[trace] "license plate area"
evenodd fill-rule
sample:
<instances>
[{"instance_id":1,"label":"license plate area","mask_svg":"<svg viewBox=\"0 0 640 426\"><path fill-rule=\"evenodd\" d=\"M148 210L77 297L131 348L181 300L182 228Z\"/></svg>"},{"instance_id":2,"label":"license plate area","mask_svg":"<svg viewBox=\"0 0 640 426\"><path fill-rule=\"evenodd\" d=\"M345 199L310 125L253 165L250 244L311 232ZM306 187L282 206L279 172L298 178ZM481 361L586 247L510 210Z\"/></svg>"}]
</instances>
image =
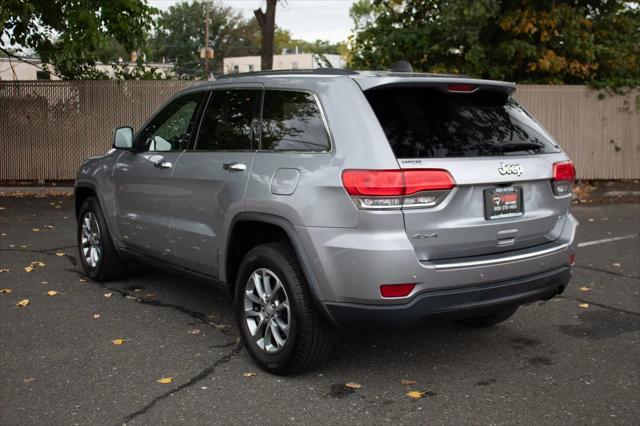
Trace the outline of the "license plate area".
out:
<instances>
[{"instance_id":1,"label":"license plate area","mask_svg":"<svg viewBox=\"0 0 640 426\"><path fill-rule=\"evenodd\" d=\"M523 192L522 187L495 187L497 188L484 189L485 219L490 220L522 216L524 212L523 203Z\"/></svg>"}]
</instances>

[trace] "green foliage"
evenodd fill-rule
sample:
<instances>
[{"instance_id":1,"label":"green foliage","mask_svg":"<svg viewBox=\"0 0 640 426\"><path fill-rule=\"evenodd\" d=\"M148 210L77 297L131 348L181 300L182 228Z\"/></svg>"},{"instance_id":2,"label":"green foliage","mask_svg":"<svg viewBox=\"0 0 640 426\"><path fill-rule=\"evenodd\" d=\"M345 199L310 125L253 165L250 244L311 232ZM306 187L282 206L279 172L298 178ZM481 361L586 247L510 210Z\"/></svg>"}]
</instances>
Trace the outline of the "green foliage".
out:
<instances>
[{"instance_id":1,"label":"green foliage","mask_svg":"<svg viewBox=\"0 0 640 426\"><path fill-rule=\"evenodd\" d=\"M153 61L159 61L163 58L175 62L177 75L187 78L204 75L203 61L200 58L200 51L204 46L205 22L205 1L180 2L169 7L168 11L162 11L157 21L156 33L152 38L150 43L151 57ZM229 41L232 34L241 21L241 17L229 7L222 6L217 3L210 11L209 38L209 47L214 48L215 58L210 62L213 70L221 70L222 66L221 52Z\"/></svg>"},{"instance_id":2,"label":"green foliage","mask_svg":"<svg viewBox=\"0 0 640 426\"><path fill-rule=\"evenodd\" d=\"M354 22L354 35L349 41L349 62L353 68L383 69L398 60L407 59L417 71L462 73L478 77L530 83L565 84L588 84L599 87L637 87L640 83L640 9L620 0L584 0L562 1L520 0L479 0L471 2L464 0L359 0L352 6L351 15Z\"/></svg>"},{"instance_id":3,"label":"green foliage","mask_svg":"<svg viewBox=\"0 0 640 426\"><path fill-rule=\"evenodd\" d=\"M145 0L3 0L0 6L0 18L4 24L0 41L3 48L7 45L35 51L42 61L52 63L56 69L56 73L67 78L104 78L104 74L97 72L94 67L104 50L115 42L121 45L127 53L144 45L147 33L150 30L155 9L148 6Z\"/></svg>"}]
</instances>

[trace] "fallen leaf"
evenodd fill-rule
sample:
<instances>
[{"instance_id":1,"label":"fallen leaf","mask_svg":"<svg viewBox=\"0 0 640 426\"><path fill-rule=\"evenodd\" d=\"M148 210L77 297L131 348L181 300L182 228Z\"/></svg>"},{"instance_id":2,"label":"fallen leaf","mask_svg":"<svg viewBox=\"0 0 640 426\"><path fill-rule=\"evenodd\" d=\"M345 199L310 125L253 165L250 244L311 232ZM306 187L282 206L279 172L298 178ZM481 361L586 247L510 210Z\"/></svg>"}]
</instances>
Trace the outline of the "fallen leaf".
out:
<instances>
[{"instance_id":1,"label":"fallen leaf","mask_svg":"<svg viewBox=\"0 0 640 426\"><path fill-rule=\"evenodd\" d=\"M54 226L52 225L46 225L42 228L53 230L51 229L54 229Z\"/></svg>"},{"instance_id":2,"label":"fallen leaf","mask_svg":"<svg viewBox=\"0 0 640 426\"><path fill-rule=\"evenodd\" d=\"M20 301L16 304L16 306L21 307L25 307L30 304L28 299L24 299Z\"/></svg>"},{"instance_id":3,"label":"fallen leaf","mask_svg":"<svg viewBox=\"0 0 640 426\"><path fill-rule=\"evenodd\" d=\"M29 383L33 382L34 380L35 382L35 378L26 378L22 380L24 381L23 382L28 384Z\"/></svg>"},{"instance_id":4,"label":"fallen leaf","mask_svg":"<svg viewBox=\"0 0 640 426\"><path fill-rule=\"evenodd\" d=\"M582 288L581 286L579 290L583 292L590 292L591 290L592 289L584 286Z\"/></svg>"},{"instance_id":5,"label":"fallen leaf","mask_svg":"<svg viewBox=\"0 0 640 426\"><path fill-rule=\"evenodd\" d=\"M615 267L621 267L621 264L617 262L615 262L611 264Z\"/></svg>"},{"instance_id":6,"label":"fallen leaf","mask_svg":"<svg viewBox=\"0 0 640 426\"><path fill-rule=\"evenodd\" d=\"M59 257L67 256L66 255L66 253L62 252L56 252L55 255Z\"/></svg>"},{"instance_id":7,"label":"fallen leaf","mask_svg":"<svg viewBox=\"0 0 640 426\"><path fill-rule=\"evenodd\" d=\"M87 282L87 280L83 278L81 278L80 277L79 282L84 282L82 283Z\"/></svg>"},{"instance_id":8,"label":"fallen leaf","mask_svg":"<svg viewBox=\"0 0 640 426\"><path fill-rule=\"evenodd\" d=\"M416 385L417 383L417 381L413 380L402 380L399 382L403 385Z\"/></svg>"},{"instance_id":9,"label":"fallen leaf","mask_svg":"<svg viewBox=\"0 0 640 426\"><path fill-rule=\"evenodd\" d=\"M121 338L117 339L111 340L111 343L114 345L122 345L125 341L125 339L119 339Z\"/></svg>"},{"instance_id":10,"label":"fallen leaf","mask_svg":"<svg viewBox=\"0 0 640 426\"><path fill-rule=\"evenodd\" d=\"M10 269L6 268L0 268L0 273L10 272Z\"/></svg>"},{"instance_id":11,"label":"fallen leaf","mask_svg":"<svg viewBox=\"0 0 640 426\"><path fill-rule=\"evenodd\" d=\"M93 318L96 319L100 318L100 314L95 314L94 313Z\"/></svg>"},{"instance_id":12,"label":"fallen leaf","mask_svg":"<svg viewBox=\"0 0 640 426\"><path fill-rule=\"evenodd\" d=\"M44 267L46 264L42 262L38 261L33 261L35 262L31 262L31 266L38 267Z\"/></svg>"},{"instance_id":13,"label":"fallen leaf","mask_svg":"<svg viewBox=\"0 0 640 426\"><path fill-rule=\"evenodd\" d=\"M188 331L189 334L196 335L200 333L202 331L199 329L193 329Z\"/></svg>"},{"instance_id":14,"label":"fallen leaf","mask_svg":"<svg viewBox=\"0 0 640 426\"><path fill-rule=\"evenodd\" d=\"M159 379L155 382L162 384L169 384L173 382L173 377L163 377Z\"/></svg>"},{"instance_id":15,"label":"fallen leaf","mask_svg":"<svg viewBox=\"0 0 640 426\"><path fill-rule=\"evenodd\" d=\"M25 249L29 246L27 245L21 245L20 247L24 249Z\"/></svg>"},{"instance_id":16,"label":"fallen leaf","mask_svg":"<svg viewBox=\"0 0 640 426\"><path fill-rule=\"evenodd\" d=\"M2 288L4 289L0 289L0 294L8 294L12 292L12 289L8 288Z\"/></svg>"},{"instance_id":17,"label":"fallen leaf","mask_svg":"<svg viewBox=\"0 0 640 426\"><path fill-rule=\"evenodd\" d=\"M109 298L112 296L112 293L106 293L105 292L104 297Z\"/></svg>"},{"instance_id":18,"label":"fallen leaf","mask_svg":"<svg viewBox=\"0 0 640 426\"><path fill-rule=\"evenodd\" d=\"M252 377L256 376L256 373L254 372L245 372L243 375L243 377Z\"/></svg>"},{"instance_id":19,"label":"fallen leaf","mask_svg":"<svg viewBox=\"0 0 640 426\"><path fill-rule=\"evenodd\" d=\"M58 293L60 292L53 290L51 290L46 293L49 296L55 296L61 293Z\"/></svg>"},{"instance_id":20,"label":"fallen leaf","mask_svg":"<svg viewBox=\"0 0 640 426\"><path fill-rule=\"evenodd\" d=\"M32 228L32 231L34 232L38 232L41 230L38 228Z\"/></svg>"},{"instance_id":21,"label":"fallen leaf","mask_svg":"<svg viewBox=\"0 0 640 426\"><path fill-rule=\"evenodd\" d=\"M413 399L419 399L423 397L423 396L426 392L415 391L411 391L405 394L407 396Z\"/></svg>"},{"instance_id":22,"label":"fallen leaf","mask_svg":"<svg viewBox=\"0 0 640 426\"><path fill-rule=\"evenodd\" d=\"M33 267L29 266L25 267L24 270L28 273L32 272L34 269Z\"/></svg>"},{"instance_id":23,"label":"fallen leaf","mask_svg":"<svg viewBox=\"0 0 640 426\"><path fill-rule=\"evenodd\" d=\"M585 309L589 308L589 304L587 303L582 303L577 306L584 309Z\"/></svg>"},{"instance_id":24,"label":"fallen leaf","mask_svg":"<svg viewBox=\"0 0 640 426\"><path fill-rule=\"evenodd\" d=\"M352 389L358 389L362 387L362 385L357 383L351 382L344 384L345 388Z\"/></svg>"}]
</instances>

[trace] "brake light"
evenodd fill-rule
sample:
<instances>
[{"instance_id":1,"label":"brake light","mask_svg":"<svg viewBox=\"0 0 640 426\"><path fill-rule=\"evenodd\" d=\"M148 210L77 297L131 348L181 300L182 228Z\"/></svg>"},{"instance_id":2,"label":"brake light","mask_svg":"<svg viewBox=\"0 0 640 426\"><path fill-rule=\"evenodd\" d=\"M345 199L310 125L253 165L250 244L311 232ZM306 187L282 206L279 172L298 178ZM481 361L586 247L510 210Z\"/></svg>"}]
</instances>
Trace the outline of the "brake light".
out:
<instances>
[{"instance_id":1,"label":"brake light","mask_svg":"<svg viewBox=\"0 0 640 426\"><path fill-rule=\"evenodd\" d=\"M400 297L404 297L408 295L412 292L415 287L415 284L393 284L391 285L381 285L380 290L381 296L387 298Z\"/></svg>"},{"instance_id":2,"label":"brake light","mask_svg":"<svg viewBox=\"0 0 640 426\"><path fill-rule=\"evenodd\" d=\"M400 170L384 170L380 171L372 170L345 170L342 174L342 178L343 184L348 193L353 196L401 196L404 192L404 183L403 172Z\"/></svg>"},{"instance_id":3,"label":"brake light","mask_svg":"<svg viewBox=\"0 0 640 426\"><path fill-rule=\"evenodd\" d=\"M440 169L408 169L406 170L346 170L341 174L344 187L359 208L389 208L412 207L430 207L435 205L444 198L443 192L451 190L456 184L448 171Z\"/></svg>"},{"instance_id":4,"label":"brake light","mask_svg":"<svg viewBox=\"0 0 640 426\"><path fill-rule=\"evenodd\" d=\"M576 171L572 161L564 161L562 162L557 162L553 164L553 176L552 187L555 195L565 195L571 192L571 186L575 179L576 175Z\"/></svg>"},{"instance_id":5,"label":"brake light","mask_svg":"<svg viewBox=\"0 0 640 426\"><path fill-rule=\"evenodd\" d=\"M565 181L574 182L576 175L576 171L574 165L572 161L565 161L561 162L557 162L553 164L553 181Z\"/></svg>"},{"instance_id":6,"label":"brake light","mask_svg":"<svg viewBox=\"0 0 640 426\"><path fill-rule=\"evenodd\" d=\"M421 191L444 190L448 190L453 188L455 184L452 177L446 170L434 169L412 170L345 170L342 174L342 180L345 188L350 195L355 196L397 196L410 195Z\"/></svg>"},{"instance_id":7,"label":"brake light","mask_svg":"<svg viewBox=\"0 0 640 426\"><path fill-rule=\"evenodd\" d=\"M474 92L477 88L476 86L468 84L449 84L447 89L451 92L468 92L466 93Z\"/></svg>"}]
</instances>

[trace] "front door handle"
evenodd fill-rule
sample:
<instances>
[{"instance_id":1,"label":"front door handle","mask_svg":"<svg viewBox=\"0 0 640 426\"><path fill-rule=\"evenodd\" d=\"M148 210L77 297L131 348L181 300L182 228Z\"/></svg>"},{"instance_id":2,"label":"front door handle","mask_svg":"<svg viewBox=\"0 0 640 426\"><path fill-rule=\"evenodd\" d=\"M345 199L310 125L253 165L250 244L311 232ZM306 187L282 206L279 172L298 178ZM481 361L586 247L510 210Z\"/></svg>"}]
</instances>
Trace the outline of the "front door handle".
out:
<instances>
[{"instance_id":1,"label":"front door handle","mask_svg":"<svg viewBox=\"0 0 640 426\"><path fill-rule=\"evenodd\" d=\"M224 163L223 165L223 169L231 171L246 171L247 168L245 164L236 162L231 162L233 163Z\"/></svg>"}]
</instances>

